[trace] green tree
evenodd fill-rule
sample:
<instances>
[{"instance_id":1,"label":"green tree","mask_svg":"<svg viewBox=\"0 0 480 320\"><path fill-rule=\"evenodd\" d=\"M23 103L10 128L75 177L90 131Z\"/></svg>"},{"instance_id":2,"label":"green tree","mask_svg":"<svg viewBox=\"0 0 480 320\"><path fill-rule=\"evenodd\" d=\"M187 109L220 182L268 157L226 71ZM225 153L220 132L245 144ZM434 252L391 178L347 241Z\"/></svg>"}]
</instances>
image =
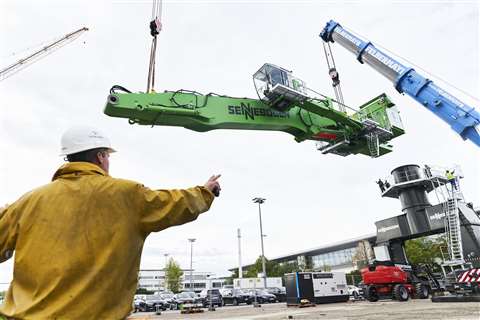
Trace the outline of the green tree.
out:
<instances>
[{"instance_id":1,"label":"green tree","mask_svg":"<svg viewBox=\"0 0 480 320\"><path fill-rule=\"evenodd\" d=\"M298 265L296 262L280 263L274 261L270 261L266 258L266 272L268 277L283 277L286 273L290 273L298 270ZM254 264L248 268L246 274L245 272L245 277L249 277L256 278L258 273L262 273L262 258L263 257L259 256ZM235 270L233 275L238 277L238 270Z\"/></svg>"},{"instance_id":2,"label":"green tree","mask_svg":"<svg viewBox=\"0 0 480 320\"><path fill-rule=\"evenodd\" d=\"M370 260L372 260L374 256L373 250L369 242L365 240L363 240L358 243L355 252L352 258L352 263L359 269L361 269L367 266Z\"/></svg>"},{"instance_id":3,"label":"green tree","mask_svg":"<svg viewBox=\"0 0 480 320\"><path fill-rule=\"evenodd\" d=\"M346 274L347 284L350 285L358 285L358 283L362 281L361 273L360 270L352 270L351 272Z\"/></svg>"},{"instance_id":4,"label":"green tree","mask_svg":"<svg viewBox=\"0 0 480 320\"><path fill-rule=\"evenodd\" d=\"M136 293L137 294L145 294L150 295L148 294L153 294L154 292L144 288L139 287L141 288L137 288Z\"/></svg>"},{"instance_id":5,"label":"green tree","mask_svg":"<svg viewBox=\"0 0 480 320\"><path fill-rule=\"evenodd\" d=\"M446 248L446 239L444 235L440 236L423 237L416 239L409 240L405 242L405 250L407 258L410 263L414 265L419 264L424 264L436 269L439 267L437 263L438 260L443 260L442 251L441 247Z\"/></svg>"},{"instance_id":6,"label":"green tree","mask_svg":"<svg viewBox=\"0 0 480 320\"><path fill-rule=\"evenodd\" d=\"M259 256L253 265L248 268L246 272L245 277L254 278L256 278L258 274L263 272L262 262L262 258L263 257ZM273 266L275 263L270 261L266 258L265 257L266 272L269 277L270 275L270 271L272 271Z\"/></svg>"},{"instance_id":7,"label":"green tree","mask_svg":"<svg viewBox=\"0 0 480 320\"><path fill-rule=\"evenodd\" d=\"M233 283L233 279L238 278L239 278L239 273L238 269L239 268L235 269L232 271L230 272L232 272L230 277L228 278L232 279L232 281ZM245 274L245 269L244 271L242 267L243 274Z\"/></svg>"},{"instance_id":8,"label":"green tree","mask_svg":"<svg viewBox=\"0 0 480 320\"><path fill-rule=\"evenodd\" d=\"M294 272L299 271L299 267L296 261L294 262L274 263L273 268L272 266L271 276L269 273L269 276L276 277L284 277L285 274Z\"/></svg>"},{"instance_id":9,"label":"green tree","mask_svg":"<svg viewBox=\"0 0 480 320\"><path fill-rule=\"evenodd\" d=\"M330 265L327 265L325 264L320 268L322 272L330 272L332 269Z\"/></svg>"},{"instance_id":10,"label":"green tree","mask_svg":"<svg viewBox=\"0 0 480 320\"><path fill-rule=\"evenodd\" d=\"M170 258L165 269L166 284L166 288L170 290L175 293L179 292L181 288L181 278L183 274L183 272L180 267L178 263L172 258Z\"/></svg>"}]
</instances>

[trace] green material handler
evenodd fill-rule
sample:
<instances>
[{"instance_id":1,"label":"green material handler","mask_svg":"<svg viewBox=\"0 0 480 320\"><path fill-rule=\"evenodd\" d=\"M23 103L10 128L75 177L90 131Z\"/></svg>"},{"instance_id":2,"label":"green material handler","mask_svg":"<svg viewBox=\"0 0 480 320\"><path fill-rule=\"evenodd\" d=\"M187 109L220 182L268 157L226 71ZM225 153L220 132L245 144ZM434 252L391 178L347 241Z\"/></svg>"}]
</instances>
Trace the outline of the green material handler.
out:
<instances>
[{"instance_id":1,"label":"green material handler","mask_svg":"<svg viewBox=\"0 0 480 320\"><path fill-rule=\"evenodd\" d=\"M132 124L148 125L179 126L199 132L219 129L259 130L280 131L292 134L297 142L312 140L317 141L317 149L324 153L331 153L343 156L351 154L361 154L377 157L393 151L389 141L405 132L397 109L388 97L383 94L360 106L359 110L349 115L341 109L333 99L324 96L312 97L307 94L308 89L303 81L292 76L292 72L271 64L264 64L253 76L255 86L259 99L229 97L212 93L204 95L191 91L182 90L159 93L133 93L119 86L112 87L104 112L109 116L125 118Z\"/></svg>"}]
</instances>

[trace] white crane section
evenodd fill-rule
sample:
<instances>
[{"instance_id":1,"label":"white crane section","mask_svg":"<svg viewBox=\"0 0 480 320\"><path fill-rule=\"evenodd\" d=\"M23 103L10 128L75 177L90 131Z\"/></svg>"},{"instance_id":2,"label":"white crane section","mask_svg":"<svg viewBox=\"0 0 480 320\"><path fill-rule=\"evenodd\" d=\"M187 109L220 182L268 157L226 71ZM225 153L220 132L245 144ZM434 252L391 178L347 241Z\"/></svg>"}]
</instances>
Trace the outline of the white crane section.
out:
<instances>
[{"instance_id":1,"label":"white crane section","mask_svg":"<svg viewBox=\"0 0 480 320\"><path fill-rule=\"evenodd\" d=\"M73 32L67 34L61 38L57 40L24 58L0 70L0 81L4 80L35 62L51 53L56 50L71 42L78 38L83 32L88 31L88 28L84 27Z\"/></svg>"}]
</instances>

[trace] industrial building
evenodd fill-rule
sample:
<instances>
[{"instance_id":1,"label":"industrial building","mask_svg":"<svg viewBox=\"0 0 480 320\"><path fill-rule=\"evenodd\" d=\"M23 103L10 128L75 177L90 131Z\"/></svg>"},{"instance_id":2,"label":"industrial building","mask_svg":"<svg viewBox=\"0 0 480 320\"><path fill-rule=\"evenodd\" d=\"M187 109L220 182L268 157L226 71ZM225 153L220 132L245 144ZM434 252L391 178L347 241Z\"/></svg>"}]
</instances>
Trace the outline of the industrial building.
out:
<instances>
[{"instance_id":1,"label":"industrial building","mask_svg":"<svg viewBox=\"0 0 480 320\"><path fill-rule=\"evenodd\" d=\"M357 269L363 265L368 260L373 258L373 247L376 241L376 234L372 234L333 243L322 246L291 253L269 259L270 261L274 261L280 263L297 263L299 267L305 269L339 271L349 272ZM243 270L247 269L252 265L244 265Z\"/></svg>"},{"instance_id":2,"label":"industrial building","mask_svg":"<svg viewBox=\"0 0 480 320\"><path fill-rule=\"evenodd\" d=\"M225 279L216 279L213 273L205 272L192 271L189 269L184 269L181 279L182 285L181 290L190 290L190 285L192 284L195 292L207 288L220 288L224 285ZM165 269L143 269L139 271L138 280L138 288L142 288L153 292L165 290Z\"/></svg>"}]
</instances>

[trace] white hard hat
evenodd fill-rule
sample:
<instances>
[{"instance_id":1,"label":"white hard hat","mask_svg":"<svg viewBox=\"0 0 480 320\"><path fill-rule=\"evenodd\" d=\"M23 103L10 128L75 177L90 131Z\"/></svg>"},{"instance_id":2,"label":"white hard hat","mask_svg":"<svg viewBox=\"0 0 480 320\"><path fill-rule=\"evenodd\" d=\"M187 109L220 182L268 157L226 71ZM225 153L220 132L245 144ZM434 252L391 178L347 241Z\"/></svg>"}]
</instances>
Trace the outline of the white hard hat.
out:
<instances>
[{"instance_id":1,"label":"white hard hat","mask_svg":"<svg viewBox=\"0 0 480 320\"><path fill-rule=\"evenodd\" d=\"M76 126L69 129L62 135L61 142L61 155L69 155L88 150L98 148L107 148L111 153L116 151L111 147L110 140L99 130L93 127L87 126Z\"/></svg>"}]
</instances>

